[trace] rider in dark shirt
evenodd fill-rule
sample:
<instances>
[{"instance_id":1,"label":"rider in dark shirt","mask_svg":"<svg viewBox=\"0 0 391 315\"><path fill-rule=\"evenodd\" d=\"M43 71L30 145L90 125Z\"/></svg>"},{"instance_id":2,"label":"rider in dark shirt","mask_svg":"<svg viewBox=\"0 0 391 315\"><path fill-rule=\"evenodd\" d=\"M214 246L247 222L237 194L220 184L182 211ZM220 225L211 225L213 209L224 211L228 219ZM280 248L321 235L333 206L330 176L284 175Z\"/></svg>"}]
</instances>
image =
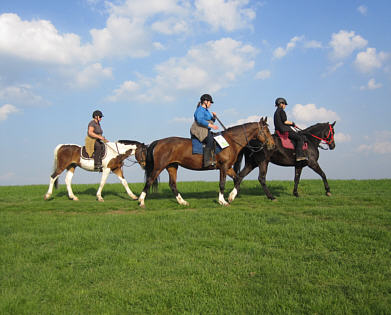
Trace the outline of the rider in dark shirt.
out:
<instances>
[{"instance_id":1,"label":"rider in dark shirt","mask_svg":"<svg viewBox=\"0 0 391 315\"><path fill-rule=\"evenodd\" d=\"M304 141L301 135L294 131L289 126L295 127L295 122L287 120L287 116L284 108L288 105L284 98L276 98L275 105L277 108L274 114L274 123L275 129L282 133L288 132L288 136L292 141L295 147L296 153L296 161L308 160L304 153L302 147L303 147Z\"/></svg>"}]
</instances>

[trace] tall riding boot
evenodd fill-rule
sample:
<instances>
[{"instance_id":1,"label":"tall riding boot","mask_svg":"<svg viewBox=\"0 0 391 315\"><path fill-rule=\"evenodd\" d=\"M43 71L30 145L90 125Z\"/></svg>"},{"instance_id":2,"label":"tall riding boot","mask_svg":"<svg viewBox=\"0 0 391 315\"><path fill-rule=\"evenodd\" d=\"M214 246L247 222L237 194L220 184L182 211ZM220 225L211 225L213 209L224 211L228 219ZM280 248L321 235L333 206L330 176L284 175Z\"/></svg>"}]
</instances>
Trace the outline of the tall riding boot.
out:
<instances>
[{"instance_id":1,"label":"tall riding boot","mask_svg":"<svg viewBox=\"0 0 391 315\"><path fill-rule=\"evenodd\" d=\"M206 147L204 148L203 159L203 166L206 167L215 166L215 163L213 159L212 153L212 149L208 147Z\"/></svg>"}]
</instances>

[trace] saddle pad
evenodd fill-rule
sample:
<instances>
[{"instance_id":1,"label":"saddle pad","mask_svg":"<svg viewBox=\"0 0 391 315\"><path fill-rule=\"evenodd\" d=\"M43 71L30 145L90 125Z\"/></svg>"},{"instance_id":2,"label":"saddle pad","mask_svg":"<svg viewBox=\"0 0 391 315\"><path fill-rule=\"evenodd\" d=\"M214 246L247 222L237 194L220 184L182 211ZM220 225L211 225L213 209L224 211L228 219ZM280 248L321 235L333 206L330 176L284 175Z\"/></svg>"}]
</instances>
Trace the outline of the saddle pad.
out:
<instances>
[{"instance_id":1,"label":"saddle pad","mask_svg":"<svg viewBox=\"0 0 391 315\"><path fill-rule=\"evenodd\" d=\"M282 146L285 148L294 150L294 146L291 140L289 139L288 134L289 134L288 132L280 133L280 132L276 130L276 134L278 135L281 140ZM309 149L308 148L308 143L306 142L304 142L302 149L305 150Z\"/></svg>"},{"instance_id":2,"label":"saddle pad","mask_svg":"<svg viewBox=\"0 0 391 315\"><path fill-rule=\"evenodd\" d=\"M197 138L192 136L191 138L192 142L192 154L203 154L203 143L200 142ZM215 148L215 154L217 154L221 152L222 150L220 146L218 145L216 145Z\"/></svg>"}]
</instances>

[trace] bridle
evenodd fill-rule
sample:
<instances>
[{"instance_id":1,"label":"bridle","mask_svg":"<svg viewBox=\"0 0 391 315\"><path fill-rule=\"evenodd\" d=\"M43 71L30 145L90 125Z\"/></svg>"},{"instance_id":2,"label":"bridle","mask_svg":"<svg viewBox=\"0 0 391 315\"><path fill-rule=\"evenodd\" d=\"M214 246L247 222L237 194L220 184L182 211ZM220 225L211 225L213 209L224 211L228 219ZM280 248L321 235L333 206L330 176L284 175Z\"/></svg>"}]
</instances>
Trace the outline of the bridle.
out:
<instances>
[{"instance_id":1,"label":"bridle","mask_svg":"<svg viewBox=\"0 0 391 315\"><path fill-rule=\"evenodd\" d=\"M329 126L329 130L328 135L324 138L319 137L311 133L308 134L315 138L319 140L325 144L330 145L334 142L334 134L333 129L330 123ZM319 143L319 147L325 150L327 150L328 149L324 149Z\"/></svg>"},{"instance_id":2,"label":"bridle","mask_svg":"<svg viewBox=\"0 0 391 315\"><path fill-rule=\"evenodd\" d=\"M263 150L264 146L264 144L259 141L260 145L258 146L251 146L246 134L244 125L242 125L243 130L246 140L246 145L244 145L244 146L238 143L240 145L244 147L246 147L253 153L259 152L259 151ZM257 123L258 127L258 131L257 138L263 133L264 133L264 125L260 126L262 125L258 122ZM237 143L236 140L235 142Z\"/></svg>"}]
</instances>

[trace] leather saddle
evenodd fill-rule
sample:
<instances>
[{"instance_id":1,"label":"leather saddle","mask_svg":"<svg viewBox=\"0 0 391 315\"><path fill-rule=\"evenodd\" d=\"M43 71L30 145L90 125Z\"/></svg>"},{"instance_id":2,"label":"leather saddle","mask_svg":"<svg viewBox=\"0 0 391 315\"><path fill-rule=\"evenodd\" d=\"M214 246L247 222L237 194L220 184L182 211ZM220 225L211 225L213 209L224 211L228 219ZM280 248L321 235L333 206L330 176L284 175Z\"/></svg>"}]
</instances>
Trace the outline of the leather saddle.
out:
<instances>
[{"instance_id":1,"label":"leather saddle","mask_svg":"<svg viewBox=\"0 0 391 315\"><path fill-rule=\"evenodd\" d=\"M280 133L277 129L276 132L276 133L281 140L282 146L287 149L295 149L294 146L294 145L291 140L290 140L288 136L290 134L287 132ZM308 144L305 140L302 148L303 150L307 150L308 148Z\"/></svg>"},{"instance_id":2,"label":"leather saddle","mask_svg":"<svg viewBox=\"0 0 391 315\"><path fill-rule=\"evenodd\" d=\"M89 156L88 154L85 146L83 146L81 152L81 157L85 159L93 159L94 157L95 152L92 153L92 156ZM105 144L103 149L102 156L102 160L106 155L106 150L107 152L106 146Z\"/></svg>"}]
</instances>

